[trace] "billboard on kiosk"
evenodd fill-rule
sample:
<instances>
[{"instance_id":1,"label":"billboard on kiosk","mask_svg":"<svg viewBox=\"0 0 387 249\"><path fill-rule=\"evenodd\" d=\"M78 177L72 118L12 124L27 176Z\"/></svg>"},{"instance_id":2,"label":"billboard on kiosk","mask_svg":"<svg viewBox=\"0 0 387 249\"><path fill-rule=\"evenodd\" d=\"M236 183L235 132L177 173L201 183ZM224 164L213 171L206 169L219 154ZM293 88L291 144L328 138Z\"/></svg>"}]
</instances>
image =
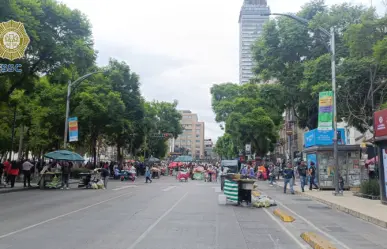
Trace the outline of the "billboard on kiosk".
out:
<instances>
[{"instance_id":1,"label":"billboard on kiosk","mask_svg":"<svg viewBox=\"0 0 387 249\"><path fill-rule=\"evenodd\" d=\"M378 111L374 113L374 133L375 137L382 137L387 136L387 109L383 109L385 110Z\"/></svg>"}]
</instances>

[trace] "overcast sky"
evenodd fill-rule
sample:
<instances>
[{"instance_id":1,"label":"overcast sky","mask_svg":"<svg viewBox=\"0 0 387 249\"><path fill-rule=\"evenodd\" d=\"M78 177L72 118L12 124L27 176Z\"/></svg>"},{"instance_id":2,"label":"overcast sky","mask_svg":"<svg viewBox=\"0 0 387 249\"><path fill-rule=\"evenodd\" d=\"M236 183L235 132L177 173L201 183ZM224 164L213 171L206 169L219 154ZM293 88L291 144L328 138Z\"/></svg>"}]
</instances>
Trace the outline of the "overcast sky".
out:
<instances>
[{"instance_id":1,"label":"overcast sky","mask_svg":"<svg viewBox=\"0 0 387 249\"><path fill-rule=\"evenodd\" d=\"M99 52L98 64L106 65L110 57L125 61L130 65L131 69L140 75L143 95L149 100L172 101L176 98L179 102L179 109L188 109L198 114L200 121L204 121L206 127L205 136L214 140L223 133L214 120L214 115L211 109L211 100L209 90L214 83L231 82L238 83L238 16L243 0L60 0L72 8L77 8L87 15L92 24L96 48ZM267 0L272 12L297 12L307 0ZM349 2L370 5L370 0L348 1ZM326 0L328 4L346 2L341 0ZM382 0L373 0L374 4L378 4Z\"/></svg>"}]
</instances>

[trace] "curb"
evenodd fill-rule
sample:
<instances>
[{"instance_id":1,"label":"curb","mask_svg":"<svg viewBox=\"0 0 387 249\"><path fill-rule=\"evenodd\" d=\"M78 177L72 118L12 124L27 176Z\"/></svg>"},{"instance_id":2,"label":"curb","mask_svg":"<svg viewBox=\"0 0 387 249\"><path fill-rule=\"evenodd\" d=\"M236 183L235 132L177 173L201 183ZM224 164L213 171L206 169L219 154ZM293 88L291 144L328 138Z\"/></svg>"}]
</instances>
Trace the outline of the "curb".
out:
<instances>
[{"instance_id":1,"label":"curb","mask_svg":"<svg viewBox=\"0 0 387 249\"><path fill-rule=\"evenodd\" d=\"M0 191L0 195L3 194L15 192L19 192L33 190L39 189L39 186L32 186L34 187L26 188L21 187L17 188L13 188L9 187L10 188L5 188L5 190Z\"/></svg>"},{"instance_id":2,"label":"curb","mask_svg":"<svg viewBox=\"0 0 387 249\"><path fill-rule=\"evenodd\" d=\"M313 232L305 232L300 235L300 236L303 240L313 248L316 249L336 249L336 247L332 245L329 241Z\"/></svg>"},{"instance_id":3,"label":"curb","mask_svg":"<svg viewBox=\"0 0 387 249\"><path fill-rule=\"evenodd\" d=\"M33 190L40 189L40 186L35 185L35 186L28 188L21 187L15 188L13 188L9 187L3 189L5 190L0 190L0 195L3 194L17 192L28 191ZM78 184L78 181L72 181L74 182L69 182L69 185Z\"/></svg>"},{"instance_id":4,"label":"curb","mask_svg":"<svg viewBox=\"0 0 387 249\"><path fill-rule=\"evenodd\" d=\"M293 222L295 219L294 218L283 211L279 209L275 209L273 212L273 214L277 216L284 222Z\"/></svg>"},{"instance_id":5,"label":"curb","mask_svg":"<svg viewBox=\"0 0 387 249\"><path fill-rule=\"evenodd\" d=\"M329 208L349 214L355 217L363 220L378 226L385 228L387 228L387 222L361 213L352 209L330 202L321 198L310 195L309 195L298 190L294 190L295 194L307 197L314 200L322 203L327 205ZM283 188L283 186L278 186L277 184L277 187Z\"/></svg>"}]
</instances>

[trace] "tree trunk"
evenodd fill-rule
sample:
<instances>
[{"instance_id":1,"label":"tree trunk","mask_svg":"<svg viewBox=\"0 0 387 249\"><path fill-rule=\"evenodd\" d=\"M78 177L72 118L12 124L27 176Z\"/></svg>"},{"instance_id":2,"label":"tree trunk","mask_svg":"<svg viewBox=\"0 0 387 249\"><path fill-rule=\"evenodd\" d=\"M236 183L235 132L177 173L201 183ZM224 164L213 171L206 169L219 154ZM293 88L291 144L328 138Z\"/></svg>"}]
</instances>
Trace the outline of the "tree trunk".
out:
<instances>
[{"instance_id":1,"label":"tree trunk","mask_svg":"<svg viewBox=\"0 0 387 249\"><path fill-rule=\"evenodd\" d=\"M97 165L97 137L92 137L92 149L93 165L95 169Z\"/></svg>"},{"instance_id":2,"label":"tree trunk","mask_svg":"<svg viewBox=\"0 0 387 249\"><path fill-rule=\"evenodd\" d=\"M22 124L20 128L19 143L18 154L18 158L20 161L23 157L23 146L24 130L24 125ZM28 158L28 155L27 156Z\"/></svg>"},{"instance_id":3,"label":"tree trunk","mask_svg":"<svg viewBox=\"0 0 387 249\"><path fill-rule=\"evenodd\" d=\"M117 162L120 164L118 165L122 165L123 161L123 157L121 151L121 147L118 143L117 145Z\"/></svg>"}]
</instances>

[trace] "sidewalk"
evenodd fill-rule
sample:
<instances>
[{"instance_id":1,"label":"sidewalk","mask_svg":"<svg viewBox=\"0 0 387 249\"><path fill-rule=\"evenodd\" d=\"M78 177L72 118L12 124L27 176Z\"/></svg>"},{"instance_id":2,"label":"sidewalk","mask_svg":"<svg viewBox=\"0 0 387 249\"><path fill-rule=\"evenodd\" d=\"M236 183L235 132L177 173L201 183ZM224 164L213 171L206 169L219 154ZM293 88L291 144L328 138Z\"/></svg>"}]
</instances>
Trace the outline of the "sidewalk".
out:
<instances>
[{"instance_id":1,"label":"sidewalk","mask_svg":"<svg viewBox=\"0 0 387 249\"><path fill-rule=\"evenodd\" d=\"M369 222L382 227L387 228L387 205L381 204L380 200L371 200L359 197L353 195L352 191L344 191L343 196L334 196L331 191L324 191L314 190L310 191L308 186L305 187L305 192L301 192L301 184L298 178L296 181L297 186L294 186L294 190L296 194L303 195L315 200L323 203L327 205L331 208L347 213L351 215ZM277 186L283 188L283 181L277 181Z\"/></svg>"}]
</instances>

